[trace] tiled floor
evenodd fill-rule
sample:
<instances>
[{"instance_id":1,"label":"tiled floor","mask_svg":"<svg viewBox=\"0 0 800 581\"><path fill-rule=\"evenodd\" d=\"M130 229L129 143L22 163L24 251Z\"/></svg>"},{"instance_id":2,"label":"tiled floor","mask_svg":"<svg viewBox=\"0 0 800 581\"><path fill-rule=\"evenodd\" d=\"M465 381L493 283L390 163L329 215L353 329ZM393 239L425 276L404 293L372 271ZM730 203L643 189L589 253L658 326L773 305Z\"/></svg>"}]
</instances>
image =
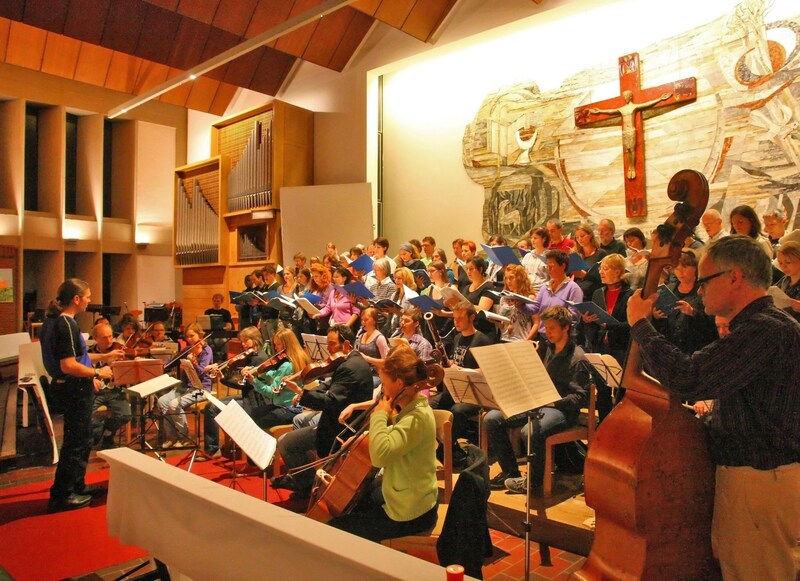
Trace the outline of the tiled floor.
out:
<instances>
[{"instance_id":1,"label":"tiled floor","mask_svg":"<svg viewBox=\"0 0 800 581\"><path fill-rule=\"evenodd\" d=\"M525 546L524 539L492 529L491 534L493 544L496 548L495 555L487 560L483 570L484 579L492 581L507 581L524 579L525 555ZM43 466L42 457L34 454L27 454L11 464L6 464L0 467L0 488L4 488L52 479L54 472L54 466ZM539 547L537 543L531 543L530 566L532 580L567 579L570 573L580 568L584 560L583 557L551 548L551 566L541 566L540 561ZM89 572L78 579L82 581L89 581L101 579L109 581L117 578L134 567L147 561L141 559L123 563L99 571ZM19 448L23 450L35 444L39 436L30 428L19 432ZM93 453L87 471L100 470L107 465ZM61 416L54 416L54 425L57 437L60 443L61 427ZM148 563L135 574L139 575L153 569L152 565Z\"/></svg>"}]
</instances>

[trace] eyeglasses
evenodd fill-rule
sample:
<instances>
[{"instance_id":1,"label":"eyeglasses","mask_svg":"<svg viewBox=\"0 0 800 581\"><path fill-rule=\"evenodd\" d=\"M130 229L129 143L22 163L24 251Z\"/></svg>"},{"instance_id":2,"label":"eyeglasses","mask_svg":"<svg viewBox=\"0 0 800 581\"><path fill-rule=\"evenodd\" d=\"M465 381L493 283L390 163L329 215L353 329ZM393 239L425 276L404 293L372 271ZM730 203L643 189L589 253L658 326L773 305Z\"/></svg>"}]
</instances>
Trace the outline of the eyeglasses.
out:
<instances>
[{"instance_id":1,"label":"eyeglasses","mask_svg":"<svg viewBox=\"0 0 800 581\"><path fill-rule=\"evenodd\" d=\"M697 279L697 284L698 288L704 288L706 284L712 280L730 272L730 270L725 270L703 277Z\"/></svg>"}]
</instances>

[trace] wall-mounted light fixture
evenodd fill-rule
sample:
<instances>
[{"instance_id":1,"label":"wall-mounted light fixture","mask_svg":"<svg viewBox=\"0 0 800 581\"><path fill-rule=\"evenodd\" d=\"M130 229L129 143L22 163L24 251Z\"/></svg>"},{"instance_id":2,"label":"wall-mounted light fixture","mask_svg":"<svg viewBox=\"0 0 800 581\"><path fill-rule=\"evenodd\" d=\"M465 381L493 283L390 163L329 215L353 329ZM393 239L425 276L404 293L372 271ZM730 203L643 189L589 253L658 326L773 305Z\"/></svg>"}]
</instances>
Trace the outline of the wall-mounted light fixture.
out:
<instances>
[{"instance_id":1,"label":"wall-mounted light fixture","mask_svg":"<svg viewBox=\"0 0 800 581\"><path fill-rule=\"evenodd\" d=\"M251 212L251 219L256 220L270 220L274 219L275 215L274 210L260 210Z\"/></svg>"}]
</instances>

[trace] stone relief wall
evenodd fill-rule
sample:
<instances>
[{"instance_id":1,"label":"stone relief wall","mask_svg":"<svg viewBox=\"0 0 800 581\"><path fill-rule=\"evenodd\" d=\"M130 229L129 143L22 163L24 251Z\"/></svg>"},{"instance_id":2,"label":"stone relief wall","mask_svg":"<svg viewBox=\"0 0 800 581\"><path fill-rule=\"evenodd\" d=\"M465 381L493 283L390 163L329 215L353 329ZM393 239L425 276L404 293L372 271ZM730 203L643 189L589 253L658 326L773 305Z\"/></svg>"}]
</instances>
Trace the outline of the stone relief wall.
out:
<instances>
[{"instance_id":1,"label":"stone relief wall","mask_svg":"<svg viewBox=\"0 0 800 581\"><path fill-rule=\"evenodd\" d=\"M771 20L765 0L745 0L731 13L708 24L640 49L642 87L651 87L690 76L697 78L697 101L649 120L645 110L644 132L647 204L647 217L626 219L624 187L622 136L620 126L576 128L573 109L619 93L599 94L593 88L618 86L618 63L610 62L575 73L556 90L541 92L534 81L488 94L463 136L463 163L470 178L484 188L483 235L502 234L513 240L553 217L561 218L568 232L581 221L596 223L605 216L614 219L619 231L634 225L648 232L673 211L665 192L670 178L680 169L695 169L707 175L711 189L709 205L727 216L734 206L745 203L753 206L759 216L776 207L785 207L790 219L788 229L800 228L800 103L800 14L787 20Z\"/></svg>"}]
</instances>

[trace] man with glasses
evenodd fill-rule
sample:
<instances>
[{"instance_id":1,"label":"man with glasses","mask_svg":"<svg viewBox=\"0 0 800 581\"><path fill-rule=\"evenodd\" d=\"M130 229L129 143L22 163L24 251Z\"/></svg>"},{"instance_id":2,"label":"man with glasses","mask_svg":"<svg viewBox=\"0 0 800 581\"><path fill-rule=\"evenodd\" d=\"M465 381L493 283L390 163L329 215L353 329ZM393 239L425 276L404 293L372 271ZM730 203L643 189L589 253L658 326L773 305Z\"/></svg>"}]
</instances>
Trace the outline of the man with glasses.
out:
<instances>
[{"instance_id":1,"label":"man with glasses","mask_svg":"<svg viewBox=\"0 0 800 581\"><path fill-rule=\"evenodd\" d=\"M699 263L699 293L703 297L706 313L728 319L730 335L690 355L682 353L655 330L648 319L656 295L645 301L638 290L629 301L627 312L633 339L639 344L646 368L670 392L686 400L714 399L716 403L709 424L712 456L717 466L711 543L720 562L724 579L795 579L797 575L800 528L800 339L800 325L779 308L766 293L772 277L770 261L759 244L746 236L731 236L712 243Z\"/></svg>"},{"instance_id":2,"label":"man with glasses","mask_svg":"<svg viewBox=\"0 0 800 581\"><path fill-rule=\"evenodd\" d=\"M336 437L347 427L339 422L340 413L349 405L371 399L373 391L372 369L360 353L352 348L355 340L352 330L344 324L334 324L327 334L327 348L331 356L340 353L345 354L345 359L333 373L329 387L304 390L295 383L287 380L284 387L297 393L293 404L321 411L318 424L289 432L278 441L278 449L288 469L299 467L311 461L310 452L316 452L319 457L325 457L338 448ZM292 476L275 479L272 485L276 488L288 488L294 490L298 498L308 498L316 471L312 468L297 473Z\"/></svg>"}]
</instances>

